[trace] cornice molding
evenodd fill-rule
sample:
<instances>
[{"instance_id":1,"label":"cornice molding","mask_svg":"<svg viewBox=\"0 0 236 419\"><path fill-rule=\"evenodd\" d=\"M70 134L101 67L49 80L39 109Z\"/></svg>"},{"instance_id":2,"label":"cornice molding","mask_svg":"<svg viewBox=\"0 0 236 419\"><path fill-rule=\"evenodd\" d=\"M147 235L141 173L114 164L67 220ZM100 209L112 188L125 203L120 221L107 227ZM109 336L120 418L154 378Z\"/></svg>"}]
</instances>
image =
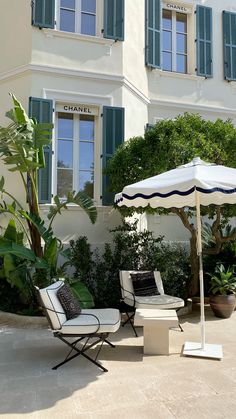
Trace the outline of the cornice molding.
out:
<instances>
[{"instance_id":1,"label":"cornice molding","mask_svg":"<svg viewBox=\"0 0 236 419\"><path fill-rule=\"evenodd\" d=\"M213 113L223 113L229 115L236 116L236 109L218 106L207 105L198 103L198 104L186 102L182 102L160 99L150 99L130 81L122 75L114 74L101 73L89 72L53 66L47 66L39 64L30 64L15 68L15 69L0 74L0 83L10 80L10 79L24 76L28 74L38 73L45 74L52 74L58 77L65 77L78 78L116 84L121 87L123 86L128 90L146 105L153 106L171 107L181 109L188 109L196 111L203 111ZM232 86L233 94L235 94L236 88L235 84Z\"/></svg>"},{"instance_id":2,"label":"cornice molding","mask_svg":"<svg viewBox=\"0 0 236 419\"><path fill-rule=\"evenodd\" d=\"M200 111L220 113L224 113L228 115L232 115L236 116L236 109L232 108L214 106L201 104L197 104L186 102L180 102L168 100L156 99L152 99L150 102L150 106L158 106L170 108L186 109L187 108L189 110Z\"/></svg>"}]
</instances>

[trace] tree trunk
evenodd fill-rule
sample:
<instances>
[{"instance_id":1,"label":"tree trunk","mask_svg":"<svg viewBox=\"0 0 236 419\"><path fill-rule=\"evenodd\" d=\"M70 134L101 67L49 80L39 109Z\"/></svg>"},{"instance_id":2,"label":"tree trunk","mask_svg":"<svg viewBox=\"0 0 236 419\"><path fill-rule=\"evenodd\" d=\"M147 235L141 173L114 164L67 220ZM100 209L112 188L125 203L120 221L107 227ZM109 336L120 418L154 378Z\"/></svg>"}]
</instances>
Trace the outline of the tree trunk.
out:
<instances>
[{"instance_id":1,"label":"tree trunk","mask_svg":"<svg viewBox=\"0 0 236 419\"><path fill-rule=\"evenodd\" d=\"M187 213L185 212L183 208L171 208L172 212L178 215L180 218L183 224L189 231L191 235L190 242L190 253L191 273L191 277L188 294L190 298L198 294L199 290L199 258L197 252L197 232L195 228L194 224L190 223L188 217Z\"/></svg>"},{"instance_id":2,"label":"tree trunk","mask_svg":"<svg viewBox=\"0 0 236 419\"><path fill-rule=\"evenodd\" d=\"M197 252L197 234L195 229L191 231L190 246L190 252L191 272L191 279L189 287L189 291L188 293L189 297L193 297L199 293L199 258Z\"/></svg>"}]
</instances>

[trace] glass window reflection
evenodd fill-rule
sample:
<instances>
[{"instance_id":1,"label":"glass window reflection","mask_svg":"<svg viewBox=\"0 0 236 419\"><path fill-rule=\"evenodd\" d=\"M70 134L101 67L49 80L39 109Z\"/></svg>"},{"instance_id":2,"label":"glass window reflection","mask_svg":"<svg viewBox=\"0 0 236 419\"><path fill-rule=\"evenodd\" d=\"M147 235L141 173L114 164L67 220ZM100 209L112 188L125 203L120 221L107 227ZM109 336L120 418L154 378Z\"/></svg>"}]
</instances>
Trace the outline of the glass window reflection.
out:
<instances>
[{"instance_id":1,"label":"glass window reflection","mask_svg":"<svg viewBox=\"0 0 236 419\"><path fill-rule=\"evenodd\" d=\"M80 142L79 157L79 165L80 169L90 170L94 168L94 144L92 143Z\"/></svg>"},{"instance_id":2,"label":"glass window reflection","mask_svg":"<svg viewBox=\"0 0 236 419\"><path fill-rule=\"evenodd\" d=\"M95 15L85 14L87 13L82 13L81 22L81 32L82 34L94 36L96 32L96 20Z\"/></svg>"},{"instance_id":3,"label":"glass window reflection","mask_svg":"<svg viewBox=\"0 0 236 419\"><path fill-rule=\"evenodd\" d=\"M80 117L80 140L87 141L93 141L94 139L94 117L90 116L82 115Z\"/></svg>"},{"instance_id":4,"label":"glass window reflection","mask_svg":"<svg viewBox=\"0 0 236 419\"><path fill-rule=\"evenodd\" d=\"M67 139L72 139L73 137L73 114L67 113L58 113L58 137L62 139L69 138Z\"/></svg>"},{"instance_id":5,"label":"glass window reflection","mask_svg":"<svg viewBox=\"0 0 236 419\"><path fill-rule=\"evenodd\" d=\"M57 165L58 167L67 168L72 168L73 166L73 145L72 141L63 140L59 140L58 143L58 158Z\"/></svg>"},{"instance_id":6,"label":"glass window reflection","mask_svg":"<svg viewBox=\"0 0 236 419\"><path fill-rule=\"evenodd\" d=\"M82 11L90 12L91 13L95 13L96 11L96 0L82 0Z\"/></svg>"},{"instance_id":7,"label":"glass window reflection","mask_svg":"<svg viewBox=\"0 0 236 419\"><path fill-rule=\"evenodd\" d=\"M70 32L75 32L75 12L70 10L61 9L60 16L60 30Z\"/></svg>"}]
</instances>

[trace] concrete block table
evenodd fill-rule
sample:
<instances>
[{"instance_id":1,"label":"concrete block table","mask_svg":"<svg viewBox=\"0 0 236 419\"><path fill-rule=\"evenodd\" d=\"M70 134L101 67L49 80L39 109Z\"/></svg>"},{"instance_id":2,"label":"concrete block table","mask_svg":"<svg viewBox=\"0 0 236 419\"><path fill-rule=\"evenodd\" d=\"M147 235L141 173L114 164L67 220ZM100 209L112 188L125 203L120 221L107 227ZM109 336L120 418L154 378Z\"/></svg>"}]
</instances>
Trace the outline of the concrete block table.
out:
<instances>
[{"instance_id":1,"label":"concrete block table","mask_svg":"<svg viewBox=\"0 0 236 419\"><path fill-rule=\"evenodd\" d=\"M144 354L151 355L169 355L169 328L174 327L178 327L179 322L175 310L168 310L146 309L137 309L135 314L134 321L134 326L143 326L144 344Z\"/></svg>"}]
</instances>

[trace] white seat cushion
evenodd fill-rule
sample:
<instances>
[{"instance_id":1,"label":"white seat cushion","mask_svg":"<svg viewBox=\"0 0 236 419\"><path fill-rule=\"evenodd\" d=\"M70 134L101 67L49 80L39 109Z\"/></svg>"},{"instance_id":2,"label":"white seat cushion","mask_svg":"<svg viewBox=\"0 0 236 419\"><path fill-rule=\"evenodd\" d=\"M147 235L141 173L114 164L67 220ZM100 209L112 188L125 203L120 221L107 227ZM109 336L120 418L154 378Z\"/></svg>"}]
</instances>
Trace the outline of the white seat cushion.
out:
<instances>
[{"instance_id":1,"label":"white seat cushion","mask_svg":"<svg viewBox=\"0 0 236 419\"><path fill-rule=\"evenodd\" d=\"M136 309L138 308L143 309L141 308L164 309L174 309L179 308L184 306L184 302L185 301L180 298L171 296L164 294L163 295L147 296L135 296L135 305ZM132 306L133 302L132 298L130 299L125 298L125 303Z\"/></svg>"},{"instance_id":2,"label":"white seat cushion","mask_svg":"<svg viewBox=\"0 0 236 419\"><path fill-rule=\"evenodd\" d=\"M82 309L81 314L77 317L73 319L65 321L62 325L60 332L67 334L78 334L97 333L110 333L115 332L119 329L120 325L120 312L116 309L105 308L107 309ZM97 330L99 324L97 320L94 316L95 316L99 319L100 325L99 330Z\"/></svg>"}]
</instances>

